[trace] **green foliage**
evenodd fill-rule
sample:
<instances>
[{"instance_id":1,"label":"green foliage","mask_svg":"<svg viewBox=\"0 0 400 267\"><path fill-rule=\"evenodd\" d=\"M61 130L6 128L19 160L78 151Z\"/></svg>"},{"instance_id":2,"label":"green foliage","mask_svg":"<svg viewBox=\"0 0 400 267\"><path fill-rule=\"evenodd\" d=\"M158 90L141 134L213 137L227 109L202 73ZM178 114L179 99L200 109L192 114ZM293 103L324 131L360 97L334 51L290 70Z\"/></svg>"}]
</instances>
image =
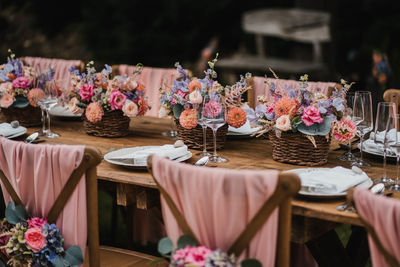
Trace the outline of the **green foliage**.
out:
<instances>
[{"instance_id":1,"label":"green foliage","mask_svg":"<svg viewBox=\"0 0 400 267\"><path fill-rule=\"evenodd\" d=\"M29 102L27 98L26 97L16 96L15 99L14 104L13 102L12 107L23 108L27 107L29 104Z\"/></svg>"},{"instance_id":2,"label":"green foliage","mask_svg":"<svg viewBox=\"0 0 400 267\"><path fill-rule=\"evenodd\" d=\"M171 239L167 237L163 237L158 243L158 251L162 256L170 254L173 250L173 243Z\"/></svg>"},{"instance_id":3,"label":"green foliage","mask_svg":"<svg viewBox=\"0 0 400 267\"><path fill-rule=\"evenodd\" d=\"M328 134L329 134L331 127L331 119L327 118L326 117L322 123L314 123L313 125L309 126L307 126L303 123L299 124L298 128L298 131L304 134L313 136L316 135L324 136Z\"/></svg>"},{"instance_id":4,"label":"green foliage","mask_svg":"<svg viewBox=\"0 0 400 267\"><path fill-rule=\"evenodd\" d=\"M262 267L262 266L261 262L256 259L247 259L243 260L240 264L241 267Z\"/></svg>"},{"instance_id":5,"label":"green foliage","mask_svg":"<svg viewBox=\"0 0 400 267\"><path fill-rule=\"evenodd\" d=\"M178 249L185 248L187 246L193 247L198 246L197 242L196 241L192 236L188 235L182 235L178 240L177 245Z\"/></svg>"},{"instance_id":6,"label":"green foliage","mask_svg":"<svg viewBox=\"0 0 400 267\"><path fill-rule=\"evenodd\" d=\"M82 252L79 246L72 246L67 249L67 250L64 257L58 256L56 258L54 263L55 267L73 266L77 266L81 264L83 264L83 257Z\"/></svg>"},{"instance_id":7,"label":"green foliage","mask_svg":"<svg viewBox=\"0 0 400 267\"><path fill-rule=\"evenodd\" d=\"M5 267L5 265L1 259L0 262L0 267Z\"/></svg>"},{"instance_id":8,"label":"green foliage","mask_svg":"<svg viewBox=\"0 0 400 267\"><path fill-rule=\"evenodd\" d=\"M173 110L174 117L177 119L179 119L180 116L183 111L183 109L184 109L182 105L178 104L176 104L174 105L172 110Z\"/></svg>"},{"instance_id":9,"label":"green foliage","mask_svg":"<svg viewBox=\"0 0 400 267\"><path fill-rule=\"evenodd\" d=\"M12 201L10 201L7 206L5 213L6 218L9 223L14 225L20 222L25 221L26 221L26 213L24 207L20 205L15 206L15 203Z\"/></svg>"}]
</instances>

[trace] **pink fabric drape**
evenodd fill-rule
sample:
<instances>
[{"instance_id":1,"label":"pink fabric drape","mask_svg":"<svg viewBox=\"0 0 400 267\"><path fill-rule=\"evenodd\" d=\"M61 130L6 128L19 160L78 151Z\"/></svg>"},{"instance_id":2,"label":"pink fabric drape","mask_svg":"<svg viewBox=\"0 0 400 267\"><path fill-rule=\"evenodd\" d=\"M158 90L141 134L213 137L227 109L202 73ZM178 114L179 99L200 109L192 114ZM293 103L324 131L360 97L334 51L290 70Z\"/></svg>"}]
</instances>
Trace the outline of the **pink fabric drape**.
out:
<instances>
[{"instance_id":1,"label":"pink fabric drape","mask_svg":"<svg viewBox=\"0 0 400 267\"><path fill-rule=\"evenodd\" d=\"M397 261L400 264L400 206L400 201L396 199L392 199L382 196L378 196L373 194L367 190L363 189L356 189L354 192L354 199L357 211L361 218L373 228L377 236L384 247ZM380 252L374 242L371 236L369 236L369 245L373 266L378 266L382 267L389 266L384 257Z\"/></svg>"},{"instance_id":2,"label":"pink fabric drape","mask_svg":"<svg viewBox=\"0 0 400 267\"><path fill-rule=\"evenodd\" d=\"M242 232L261 206L274 192L278 181L278 171L272 170L257 171L253 170L233 170L216 168L196 167L171 161L155 156L153 160L153 174L162 187L168 192L178 208L185 218L196 236L202 244L212 249L220 248L226 252L238 236ZM251 242L247 251L242 254L241 258L256 258L261 261L264 267L274 266L275 262L278 220L278 209L276 209ZM181 233L176 221L164 199L162 199L163 216L168 236L175 242Z\"/></svg>"},{"instance_id":3,"label":"pink fabric drape","mask_svg":"<svg viewBox=\"0 0 400 267\"><path fill-rule=\"evenodd\" d=\"M0 167L18 195L24 204L28 213L33 216L46 217L55 201L74 169L78 167L82 160L84 153L84 146L48 145L34 145L13 141L0 137ZM60 215L56 223L64 238L65 246L80 245L84 256L85 254L87 235L86 189L85 177L83 177L68 201ZM11 198L6 190L2 187L5 202L7 205Z\"/></svg>"},{"instance_id":4,"label":"pink fabric drape","mask_svg":"<svg viewBox=\"0 0 400 267\"><path fill-rule=\"evenodd\" d=\"M25 57L25 61L28 65L33 67L37 70L41 72L46 71L49 67L53 68L55 72L55 77L54 75L55 80L58 80L63 88L68 89L70 88L70 74L69 70L71 66L78 67L82 61L78 60L50 59L52 58L29 57Z\"/></svg>"},{"instance_id":5,"label":"pink fabric drape","mask_svg":"<svg viewBox=\"0 0 400 267\"><path fill-rule=\"evenodd\" d=\"M256 107L259 103L257 100L257 96L261 95L265 95L269 100L270 98L269 89L268 84L265 83L265 77L254 76L253 80L254 82L254 88L251 89L254 90L255 102ZM300 81L269 78L267 78L268 83L274 83L277 89L281 92L285 92L287 87L294 89L299 88L299 82ZM308 82L308 90L315 92L320 92L326 95L329 87L334 87L336 83L332 82Z\"/></svg>"},{"instance_id":6,"label":"pink fabric drape","mask_svg":"<svg viewBox=\"0 0 400 267\"><path fill-rule=\"evenodd\" d=\"M177 79L179 74L175 69L161 68L144 67L141 73L138 77L139 82L141 82L145 87L145 94L148 99L149 104L151 108L145 115L154 117L158 117L158 113L160 105L160 99L159 88L164 85L172 87L173 81ZM137 69L136 66L124 65L119 65L119 75L130 75Z\"/></svg>"}]
</instances>

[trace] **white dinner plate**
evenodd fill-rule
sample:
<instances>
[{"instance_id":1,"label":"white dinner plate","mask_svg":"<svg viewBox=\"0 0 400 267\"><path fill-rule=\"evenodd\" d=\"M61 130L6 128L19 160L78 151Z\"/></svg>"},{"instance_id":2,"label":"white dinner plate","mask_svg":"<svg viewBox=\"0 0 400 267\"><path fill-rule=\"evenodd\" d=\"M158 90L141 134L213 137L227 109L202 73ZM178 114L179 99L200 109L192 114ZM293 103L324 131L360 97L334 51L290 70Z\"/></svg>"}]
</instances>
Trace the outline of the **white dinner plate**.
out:
<instances>
[{"instance_id":1,"label":"white dinner plate","mask_svg":"<svg viewBox=\"0 0 400 267\"><path fill-rule=\"evenodd\" d=\"M76 114L72 112L67 108L69 107L64 107L60 105L57 105L52 108L51 107L50 112L49 110L50 115L60 117L70 118L74 118L81 117L82 115L82 113L80 113Z\"/></svg>"},{"instance_id":2,"label":"white dinner plate","mask_svg":"<svg viewBox=\"0 0 400 267\"><path fill-rule=\"evenodd\" d=\"M147 164L136 164L123 162L116 160L111 159L114 157L118 157L132 153L138 151L150 148L155 148L159 146L138 146L140 147L123 148L118 150L112 151L104 155L104 159L108 162L112 164L128 167L133 168L142 169L147 168ZM189 150L185 155L175 159L173 160L179 162L185 161L191 158L192 154Z\"/></svg>"},{"instance_id":3,"label":"white dinner plate","mask_svg":"<svg viewBox=\"0 0 400 267\"><path fill-rule=\"evenodd\" d=\"M334 198L345 197L347 194L347 190L346 192L336 193L313 192L311 192L301 189L298 194L302 196L310 197L315 198ZM329 168L297 168L299 169L294 169L286 171L284 172L288 172L298 174L305 172L313 171L317 171L323 169L331 169ZM373 185L373 181L370 179L367 180L357 185L356 187L358 187L367 189Z\"/></svg>"},{"instance_id":4,"label":"white dinner plate","mask_svg":"<svg viewBox=\"0 0 400 267\"><path fill-rule=\"evenodd\" d=\"M27 132L27 128L23 127L24 126L19 126L20 129L21 127L21 131L15 134L8 136L5 137L9 139L10 139L18 137L25 134Z\"/></svg>"}]
</instances>

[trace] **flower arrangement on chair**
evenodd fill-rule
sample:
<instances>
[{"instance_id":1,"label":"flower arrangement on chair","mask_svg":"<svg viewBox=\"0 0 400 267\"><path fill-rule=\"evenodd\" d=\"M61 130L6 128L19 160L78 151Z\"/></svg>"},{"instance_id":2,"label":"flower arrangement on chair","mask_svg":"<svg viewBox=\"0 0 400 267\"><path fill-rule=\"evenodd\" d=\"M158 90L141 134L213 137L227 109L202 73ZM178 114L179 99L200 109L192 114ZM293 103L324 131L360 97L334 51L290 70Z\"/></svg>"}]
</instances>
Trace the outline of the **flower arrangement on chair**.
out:
<instances>
[{"instance_id":1,"label":"flower arrangement on chair","mask_svg":"<svg viewBox=\"0 0 400 267\"><path fill-rule=\"evenodd\" d=\"M308 75L306 74L300 77L299 88L294 88L286 87L283 92L277 90L274 83L268 84L270 90L271 100L267 100L266 96L259 96L258 99L261 104L257 106L253 115L254 119L264 128L258 134L269 133L269 137L273 144L273 159L279 161L302 165L320 165L327 162L327 158L331 136L332 128L334 132L333 137L342 142L346 142L345 139L354 137L354 128L348 118L344 118L345 110L346 106L345 95L352 85L341 79L341 85L336 85L329 94L324 94L317 92L308 91Z\"/></svg>"},{"instance_id":2,"label":"flower arrangement on chair","mask_svg":"<svg viewBox=\"0 0 400 267\"><path fill-rule=\"evenodd\" d=\"M240 80L233 85L223 86L216 80L217 74L214 68L217 61L218 53L216 58L208 63L209 67L205 72L205 77L201 79L189 76L179 63L174 64L179 74L178 80L174 81L172 87L164 86L160 88L160 104L159 117L174 116L178 129L179 138L184 140L191 148L202 148L202 143L201 128L198 124L200 113L203 107L203 101L206 95L212 94L222 96L227 110L226 123L233 127L238 128L246 123L246 112L240 107L244 104L242 101L242 97L245 92L250 89L245 79L250 79L252 74L248 73L244 76L240 76ZM227 130L227 124L220 132L223 136L222 141L220 135L218 148L222 147ZM207 134L211 136L211 133ZM206 139L211 140L211 138Z\"/></svg>"},{"instance_id":3,"label":"flower arrangement on chair","mask_svg":"<svg viewBox=\"0 0 400 267\"><path fill-rule=\"evenodd\" d=\"M23 206L16 206L12 201L8 203L6 210L6 217L0 223L0 248L3 255L0 260L7 261L3 263L14 266L53 266L57 267L70 266L76 266L83 263L83 256L80 246L71 246L67 249L64 248L64 240L59 230L55 224L48 223L46 219L36 217L26 218L26 214Z\"/></svg>"},{"instance_id":4,"label":"flower arrangement on chair","mask_svg":"<svg viewBox=\"0 0 400 267\"><path fill-rule=\"evenodd\" d=\"M51 69L42 73L38 73L34 68L27 66L9 50L10 55L7 59L7 63L3 65L0 65L0 106L8 121L18 120L21 125L28 126L36 126L41 124L41 112L38 103L44 96L43 87L46 82L53 80L54 76L54 71Z\"/></svg>"},{"instance_id":5,"label":"flower arrangement on chair","mask_svg":"<svg viewBox=\"0 0 400 267\"><path fill-rule=\"evenodd\" d=\"M129 124L130 118L144 115L149 108L145 94L144 85L136 80L136 75L140 73L142 66L138 66L137 72L130 76L119 76L111 77L112 69L109 65L105 65L105 68L100 72L96 72L93 60L86 65L86 73L81 73L73 68L70 69L71 75L71 90L69 97L69 109L75 113L81 111L80 108L85 110L83 115L87 133L99 136L123 136L128 134Z\"/></svg>"}]
</instances>

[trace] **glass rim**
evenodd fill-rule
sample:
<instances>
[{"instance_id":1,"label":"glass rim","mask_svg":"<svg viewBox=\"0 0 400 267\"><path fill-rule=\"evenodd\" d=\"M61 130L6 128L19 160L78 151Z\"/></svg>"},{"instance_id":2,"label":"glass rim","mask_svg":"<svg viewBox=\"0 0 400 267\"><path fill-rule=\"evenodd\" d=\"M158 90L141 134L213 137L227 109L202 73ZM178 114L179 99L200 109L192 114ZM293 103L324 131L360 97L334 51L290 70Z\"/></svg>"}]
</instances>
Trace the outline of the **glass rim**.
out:
<instances>
[{"instance_id":1,"label":"glass rim","mask_svg":"<svg viewBox=\"0 0 400 267\"><path fill-rule=\"evenodd\" d=\"M371 94L371 91L367 91L365 90L363 91L356 91L353 93L358 94Z\"/></svg>"},{"instance_id":2,"label":"glass rim","mask_svg":"<svg viewBox=\"0 0 400 267\"><path fill-rule=\"evenodd\" d=\"M393 102L378 102L378 107L380 105L391 106L395 106L395 103Z\"/></svg>"}]
</instances>

